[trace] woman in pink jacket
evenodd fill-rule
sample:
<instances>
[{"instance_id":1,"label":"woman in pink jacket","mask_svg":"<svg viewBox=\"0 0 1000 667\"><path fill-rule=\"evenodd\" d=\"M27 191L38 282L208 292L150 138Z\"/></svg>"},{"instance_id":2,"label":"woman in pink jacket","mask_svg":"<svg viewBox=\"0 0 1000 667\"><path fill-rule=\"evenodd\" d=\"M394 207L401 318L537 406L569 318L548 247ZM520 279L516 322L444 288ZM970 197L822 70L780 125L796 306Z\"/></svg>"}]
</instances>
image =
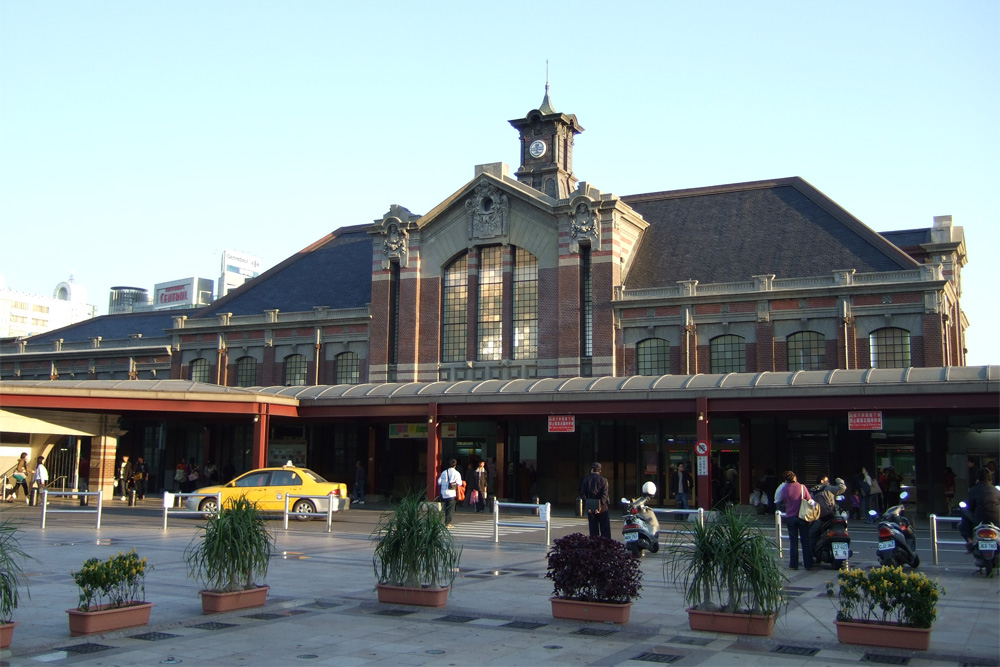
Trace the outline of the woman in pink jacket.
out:
<instances>
[{"instance_id":1,"label":"woman in pink jacket","mask_svg":"<svg viewBox=\"0 0 1000 667\"><path fill-rule=\"evenodd\" d=\"M810 523L799 518L800 503L811 501L811 496L805 485L798 483L796 474L791 470L785 472L785 483L777 494L776 502L784 501L786 505L787 528L790 542L790 569L798 570L798 544L801 536L803 563L806 570L813 568L813 556L810 535Z\"/></svg>"}]
</instances>

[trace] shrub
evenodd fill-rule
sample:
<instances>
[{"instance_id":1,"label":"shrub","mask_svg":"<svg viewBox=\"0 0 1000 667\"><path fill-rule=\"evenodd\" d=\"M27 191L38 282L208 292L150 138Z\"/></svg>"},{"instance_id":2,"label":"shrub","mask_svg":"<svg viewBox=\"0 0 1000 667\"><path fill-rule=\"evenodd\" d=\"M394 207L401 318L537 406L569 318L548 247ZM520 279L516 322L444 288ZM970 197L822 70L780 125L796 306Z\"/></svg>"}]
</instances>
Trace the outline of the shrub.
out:
<instances>
[{"instance_id":1,"label":"shrub","mask_svg":"<svg viewBox=\"0 0 1000 667\"><path fill-rule=\"evenodd\" d=\"M274 542L261 513L254 502L242 496L227 500L218 513L210 517L185 550L185 558L192 576L203 583L207 589L216 592L232 592L256 588L254 577L266 578Z\"/></svg>"},{"instance_id":2,"label":"shrub","mask_svg":"<svg viewBox=\"0 0 1000 667\"><path fill-rule=\"evenodd\" d=\"M0 523L0 623L7 623L11 622L14 609L19 605L19 591L20 584L26 581L22 569L22 564L30 557L21 549L17 533L20 523L7 519Z\"/></svg>"},{"instance_id":3,"label":"shrub","mask_svg":"<svg viewBox=\"0 0 1000 667\"><path fill-rule=\"evenodd\" d=\"M936 616L936 605L940 595L944 595L945 589L922 573L911 572L904 575L901 566L886 565L866 571L861 569L842 569L838 574L839 591L835 590L834 582L827 582L827 594L831 597L837 594L839 605L837 620L844 621L882 623L893 623L916 628L931 628Z\"/></svg>"},{"instance_id":4,"label":"shrub","mask_svg":"<svg viewBox=\"0 0 1000 667\"><path fill-rule=\"evenodd\" d=\"M392 511L383 514L371 537L378 540L373 557L374 572L378 583L416 588L450 586L454 581L462 552L462 547L458 545L444 523L443 514L423 502L424 493L406 495Z\"/></svg>"},{"instance_id":5,"label":"shrub","mask_svg":"<svg viewBox=\"0 0 1000 667\"><path fill-rule=\"evenodd\" d=\"M553 596L590 602L627 603L640 597L642 572L639 566L639 560L631 555L623 544L608 538L575 533L555 540L547 555L548 563L546 578L553 581Z\"/></svg>"},{"instance_id":6,"label":"shrub","mask_svg":"<svg viewBox=\"0 0 1000 667\"><path fill-rule=\"evenodd\" d=\"M152 569L145 558L140 559L133 548L129 553L122 552L103 561L97 558L91 558L85 561L81 569L71 573L80 590L78 611L94 611L104 608L118 608L144 603L144 583L147 569Z\"/></svg>"}]
</instances>

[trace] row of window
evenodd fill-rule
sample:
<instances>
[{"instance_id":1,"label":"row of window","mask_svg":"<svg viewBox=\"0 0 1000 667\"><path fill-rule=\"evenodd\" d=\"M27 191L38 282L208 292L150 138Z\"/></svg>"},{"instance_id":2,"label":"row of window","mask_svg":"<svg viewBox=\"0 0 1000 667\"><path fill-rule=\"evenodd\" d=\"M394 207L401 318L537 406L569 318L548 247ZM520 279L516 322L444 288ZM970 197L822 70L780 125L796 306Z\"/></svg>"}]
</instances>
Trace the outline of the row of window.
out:
<instances>
[{"instance_id":1,"label":"row of window","mask_svg":"<svg viewBox=\"0 0 1000 667\"><path fill-rule=\"evenodd\" d=\"M360 363L358 355L353 352L344 352L335 356L335 384L358 384L360 380ZM307 380L308 361L303 355L293 354L284 358L284 386L303 386L310 384ZM257 385L257 360L249 355L236 360L236 387L248 387ZM208 359L199 358L192 361L190 365L190 379L195 382L211 383L211 365Z\"/></svg>"},{"instance_id":2,"label":"row of window","mask_svg":"<svg viewBox=\"0 0 1000 667\"><path fill-rule=\"evenodd\" d=\"M870 364L872 368L905 368L911 365L910 333L906 330L897 328L882 328L870 334ZM825 336L818 332L802 331L786 337L788 371L809 370L826 370ZM737 335L722 335L710 340L710 373L737 373L746 371L745 339ZM638 342L636 349L638 375L662 375L670 373L670 342L660 338L651 338Z\"/></svg>"}]
</instances>

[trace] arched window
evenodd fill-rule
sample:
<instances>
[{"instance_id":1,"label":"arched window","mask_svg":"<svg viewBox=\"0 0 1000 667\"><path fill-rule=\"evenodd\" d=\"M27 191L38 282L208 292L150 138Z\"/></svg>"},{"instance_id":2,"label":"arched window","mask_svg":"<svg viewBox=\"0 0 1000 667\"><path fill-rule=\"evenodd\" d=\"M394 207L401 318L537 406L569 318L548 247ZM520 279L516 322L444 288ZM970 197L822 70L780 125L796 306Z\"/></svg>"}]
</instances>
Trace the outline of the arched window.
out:
<instances>
[{"instance_id":1,"label":"arched window","mask_svg":"<svg viewBox=\"0 0 1000 667\"><path fill-rule=\"evenodd\" d=\"M513 358L518 360L525 359L535 359L538 355L538 259L527 251L516 247L514 255L513 280Z\"/></svg>"},{"instance_id":2,"label":"arched window","mask_svg":"<svg viewBox=\"0 0 1000 667\"><path fill-rule=\"evenodd\" d=\"M670 348L669 341L659 338L651 338L639 342L636 347L637 363L637 375L664 375L670 373Z\"/></svg>"},{"instance_id":3,"label":"arched window","mask_svg":"<svg viewBox=\"0 0 1000 667\"><path fill-rule=\"evenodd\" d=\"M481 247L480 252L477 336L478 346L477 358L482 361L498 361L502 358L503 344L502 330L503 326L502 316L503 312L503 252L500 246Z\"/></svg>"},{"instance_id":4,"label":"arched window","mask_svg":"<svg viewBox=\"0 0 1000 667\"><path fill-rule=\"evenodd\" d=\"M307 362L305 356L298 354L293 354L284 358L284 386L303 386L307 384Z\"/></svg>"},{"instance_id":5,"label":"arched window","mask_svg":"<svg viewBox=\"0 0 1000 667\"><path fill-rule=\"evenodd\" d=\"M257 362L255 358L250 356L246 356L238 359L236 363L237 378L236 379L236 386L241 387L248 387L256 385L256 372Z\"/></svg>"},{"instance_id":6,"label":"arched window","mask_svg":"<svg viewBox=\"0 0 1000 667\"><path fill-rule=\"evenodd\" d=\"M444 278L442 300L443 305L442 324L442 362L466 361L466 348L468 305L468 258L464 255L446 268Z\"/></svg>"},{"instance_id":7,"label":"arched window","mask_svg":"<svg viewBox=\"0 0 1000 667\"><path fill-rule=\"evenodd\" d=\"M210 364L208 360L204 358L200 358L193 360L190 364L190 380L194 382L208 383L211 382L210 373Z\"/></svg>"},{"instance_id":8,"label":"arched window","mask_svg":"<svg viewBox=\"0 0 1000 667\"><path fill-rule=\"evenodd\" d=\"M826 369L825 350L825 335L810 331L801 331L787 336L787 367L788 371L809 370L822 370Z\"/></svg>"},{"instance_id":9,"label":"arched window","mask_svg":"<svg viewBox=\"0 0 1000 667\"><path fill-rule=\"evenodd\" d=\"M717 373L746 372L745 355L745 338L735 335L723 335L712 339L710 343L710 357L711 373Z\"/></svg>"},{"instance_id":10,"label":"arched window","mask_svg":"<svg viewBox=\"0 0 1000 667\"><path fill-rule=\"evenodd\" d=\"M336 373L335 384L358 384L360 380L359 369L359 358L357 354L353 352L344 352L337 355L335 359Z\"/></svg>"},{"instance_id":11,"label":"arched window","mask_svg":"<svg viewBox=\"0 0 1000 667\"><path fill-rule=\"evenodd\" d=\"M910 335L909 331L899 328L889 327L873 331L870 335L871 368L906 368L911 366L911 354Z\"/></svg>"}]
</instances>

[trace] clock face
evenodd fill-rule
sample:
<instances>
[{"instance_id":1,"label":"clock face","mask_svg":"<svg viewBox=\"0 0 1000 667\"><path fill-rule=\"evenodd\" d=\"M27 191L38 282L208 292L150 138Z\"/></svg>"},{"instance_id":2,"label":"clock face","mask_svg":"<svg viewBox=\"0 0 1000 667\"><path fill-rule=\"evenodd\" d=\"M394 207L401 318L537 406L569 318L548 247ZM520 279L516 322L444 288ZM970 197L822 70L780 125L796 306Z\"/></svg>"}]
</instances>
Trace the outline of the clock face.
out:
<instances>
[{"instance_id":1,"label":"clock face","mask_svg":"<svg viewBox=\"0 0 1000 667\"><path fill-rule=\"evenodd\" d=\"M530 144L529 149L529 154L534 158L538 158L544 155L546 151L546 144L540 140L536 140Z\"/></svg>"}]
</instances>

